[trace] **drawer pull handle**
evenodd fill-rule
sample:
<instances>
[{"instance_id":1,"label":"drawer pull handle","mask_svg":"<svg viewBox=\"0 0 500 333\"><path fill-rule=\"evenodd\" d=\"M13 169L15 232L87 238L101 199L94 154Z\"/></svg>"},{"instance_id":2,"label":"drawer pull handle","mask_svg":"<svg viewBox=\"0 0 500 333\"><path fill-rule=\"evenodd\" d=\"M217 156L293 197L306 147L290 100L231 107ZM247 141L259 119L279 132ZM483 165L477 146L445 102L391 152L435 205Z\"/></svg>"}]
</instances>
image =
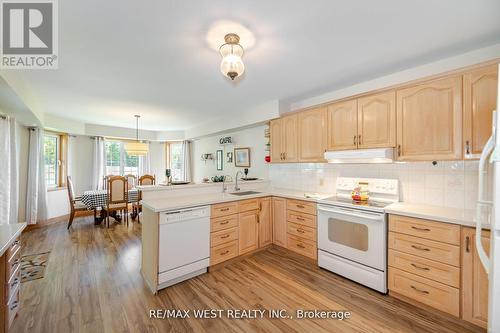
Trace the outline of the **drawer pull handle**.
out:
<instances>
[{"instance_id":1,"label":"drawer pull handle","mask_svg":"<svg viewBox=\"0 0 500 333\"><path fill-rule=\"evenodd\" d=\"M229 223L229 221L227 220L225 221L220 223L221 225L225 225Z\"/></svg>"},{"instance_id":2,"label":"drawer pull handle","mask_svg":"<svg viewBox=\"0 0 500 333\"><path fill-rule=\"evenodd\" d=\"M17 299L16 301L14 301L10 307L10 310L14 310L16 307L17 309L18 303Z\"/></svg>"},{"instance_id":3,"label":"drawer pull handle","mask_svg":"<svg viewBox=\"0 0 500 333\"><path fill-rule=\"evenodd\" d=\"M296 217L296 219L300 221L304 221L305 219L301 217Z\"/></svg>"},{"instance_id":4,"label":"drawer pull handle","mask_svg":"<svg viewBox=\"0 0 500 333\"><path fill-rule=\"evenodd\" d=\"M221 208L220 210L221 212L226 211L230 210L229 209L229 207L225 208Z\"/></svg>"},{"instance_id":5,"label":"drawer pull handle","mask_svg":"<svg viewBox=\"0 0 500 333\"><path fill-rule=\"evenodd\" d=\"M425 248L420 246L415 245L411 245L412 248L422 251L426 251L427 252L431 250L429 248Z\"/></svg>"},{"instance_id":6,"label":"drawer pull handle","mask_svg":"<svg viewBox=\"0 0 500 333\"><path fill-rule=\"evenodd\" d=\"M412 266L417 269L425 271L430 271L430 269L426 267L422 267L417 265L413 263L411 263Z\"/></svg>"},{"instance_id":7,"label":"drawer pull handle","mask_svg":"<svg viewBox=\"0 0 500 333\"><path fill-rule=\"evenodd\" d=\"M300 233L304 233L306 232L302 229L298 228L295 230Z\"/></svg>"},{"instance_id":8,"label":"drawer pull handle","mask_svg":"<svg viewBox=\"0 0 500 333\"><path fill-rule=\"evenodd\" d=\"M17 245L20 244L20 240L17 240L13 242L13 245Z\"/></svg>"},{"instance_id":9,"label":"drawer pull handle","mask_svg":"<svg viewBox=\"0 0 500 333\"><path fill-rule=\"evenodd\" d=\"M296 207L301 209L306 208L302 205L297 204Z\"/></svg>"},{"instance_id":10,"label":"drawer pull handle","mask_svg":"<svg viewBox=\"0 0 500 333\"><path fill-rule=\"evenodd\" d=\"M222 236L219 238L223 239L227 238L231 235L227 234Z\"/></svg>"},{"instance_id":11,"label":"drawer pull handle","mask_svg":"<svg viewBox=\"0 0 500 333\"><path fill-rule=\"evenodd\" d=\"M411 288L416 291L423 294L429 294L429 291L423 290L420 289L412 285L411 284Z\"/></svg>"},{"instance_id":12,"label":"drawer pull handle","mask_svg":"<svg viewBox=\"0 0 500 333\"><path fill-rule=\"evenodd\" d=\"M19 260L21 259L17 258L12 262L11 267L13 267L19 263L21 261Z\"/></svg>"},{"instance_id":13,"label":"drawer pull handle","mask_svg":"<svg viewBox=\"0 0 500 333\"><path fill-rule=\"evenodd\" d=\"M229 253L229 250L227 250L225 251L220 253L220 255L225 255Z\"/></svg>"},{"instance_id":14,"label":"drawer pull handle","mask_svg":"<svg viewBox=\"0 0 500 333\"><path fill-rule=\"evenodd\" d=\"M427 228L423 228L412 226L411 227L411 228L418 231L421 231L428 232L432 230Z\"/></svg>"},{"instance_id":15,"label":"drawer pull handle","mask_svg":"<svg viewBox=\"0 0 500 333\"><path fill-rule=\"evenodd\" d=\"M296 247L304 249L306 247L302 244L300 243L296 245L298 246Z\"/></svg>"},{"instance_id":16,"label":"drawer pull handle","mask_svg":"<svg viewBox=\"0 0 500 333\"><path fill-rule=\"evenodd\" d=\"M11 288L12 288L18 284L19 282L19 278L16 277L12 283L11 284Z\"/></svg>"}]
</instances>

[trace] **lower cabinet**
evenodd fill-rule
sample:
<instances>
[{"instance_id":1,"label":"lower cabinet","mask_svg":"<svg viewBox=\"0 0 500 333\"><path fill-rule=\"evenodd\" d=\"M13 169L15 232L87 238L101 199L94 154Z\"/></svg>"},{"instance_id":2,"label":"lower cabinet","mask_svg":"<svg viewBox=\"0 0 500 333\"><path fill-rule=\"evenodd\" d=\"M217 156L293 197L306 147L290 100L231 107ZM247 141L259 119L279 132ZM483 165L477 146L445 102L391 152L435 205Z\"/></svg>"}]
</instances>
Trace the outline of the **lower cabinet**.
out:
<instances>
[{"instance_id":1,"label":"lower cabinet","mask_svg":"<svg viewBox=\"0 0 500 333\"><path fill-rule=\"evenodd\" d=\"M272 244L273 240L273 227L272 214L272 210L271 197L267 198L260 199L259 225L259 247L267 246Z\"/></svg>"},{"instance_id":2,"label":"lower cabinet","mask_svg":"<svg viewBox=\"0 0 500 333\"><path fill-rule=\"evenodd\" d=\"M0 307L0 332L8 332L18 312L19 308L20 273L20 260L21 248L19 240L15 240L6 252L0 259L0 283L3 287L3 297L2 304Z\"/></svg>"},{"instance_id":3,"label":"lower cabinet","mask_svg":"<svg viewBox=\"0 0 500 333\"><path fill-rule=\"evenodd\" d=\"M258 221L259 217L259 212L260 211L256 210L240 213L239 214L238 218L239 224L239 254L241 255L258 249L259 245L259 225Z\"/></svg>"},{"instance_id":4,"label":"lower cabinet","mask_svg":"<svg viewBox=\"0 0 500 333\"><path fill-rule=\"evenodd\" d=\"M317 232L316 209L316 204L312 202L287 199L287 249L316 260L317 258Z\"/></svg>"},{"instance_id":5,"label":"lower cabinet","mask_svg":"<svg viewBox=\"0 0 500 333\"><path fill-rule=\"evenodd\" d=\"M277 197L273 197L272 200L273 210L272 208L273 214L273 244L287 248L287 214L286 199Z\"/></svg>"},{"instance_id":6,"label":"lower cabinet","mask_svg":"<svg viewBox=\"0 0 500 333\"><path fill-rule=\"evenodd\" d=\"M481 327L486 328L488 319L488 277L477 254L475 241L476 233L474 228L470 228L462 227L462 290L461 294L462 314L463 319ZM481 238L484 249L488 253L489 249L490 231L483 230Z\"/></svg>"}]
</instances>

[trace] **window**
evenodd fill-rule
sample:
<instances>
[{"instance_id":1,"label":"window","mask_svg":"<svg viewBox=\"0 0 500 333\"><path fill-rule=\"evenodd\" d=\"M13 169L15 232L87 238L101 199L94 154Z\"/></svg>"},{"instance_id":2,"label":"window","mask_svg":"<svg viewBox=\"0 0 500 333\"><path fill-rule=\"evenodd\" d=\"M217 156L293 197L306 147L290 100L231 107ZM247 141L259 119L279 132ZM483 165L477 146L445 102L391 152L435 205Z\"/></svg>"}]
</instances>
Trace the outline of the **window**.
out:
<instances>
[{"instance_id":1,"label":"window","mask_svg":"<svg viewBox=\"0 0 500 333\"><path fill-rule=\"evenodd\" d=\"M60 139L59 135L49 134L44 135L44 150L45 172L45 177L46 183L48 187L59 187L60 165L61 165L60 158Z\"/></svg>"},{"instance_id":2,"label":"window","mask_svg":"<svg viewBox=\"0 0 500 333\"><path fill-rule=\"evenodd\" d=\"M106 175L121 175L132 174L138 177L139 171L139 165L137 156L129 156L124 148L125 146L124 142L118 141L105 141L106 159Z\"/></svg>"},{"instance_id":3,"label":"window","mask_svg":"<svg viewBox=\"0 0 500 333\"><path fill-rule=\"evenodd\" d=\"M169 149L170 157L169 155L171 173L173 181L184 181L184 165L183 146L182 142L173 142L169 144Z\"/></svg>"}]
</instances>

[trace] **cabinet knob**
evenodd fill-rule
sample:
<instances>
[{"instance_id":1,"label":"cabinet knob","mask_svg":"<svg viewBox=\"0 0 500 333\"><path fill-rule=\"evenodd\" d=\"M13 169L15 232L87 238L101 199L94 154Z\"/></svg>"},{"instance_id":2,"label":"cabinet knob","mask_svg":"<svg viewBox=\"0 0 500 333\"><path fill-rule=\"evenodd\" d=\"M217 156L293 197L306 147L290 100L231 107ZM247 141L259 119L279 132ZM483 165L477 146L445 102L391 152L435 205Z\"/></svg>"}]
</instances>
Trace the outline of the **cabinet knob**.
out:
<instances>
[{"instance_id":1,"label":"cabinet knob","mask_svg":"<svg viewBox=\"0 0 500 333\"><path fill-rule=\"evenodd\" d=\"M361 135L358 135L358 144L361 145L362 143L361 139Z\"/></svg>"},{"instance_id":2,"label":"cabinet knob","mask_svg":"<svg viewBox=\"0 0 500 333\"><path fill-rule=\"evenodd\" d=\"M357 136L355 135L354 134L353 143L355 146L356 144L356 140Z\"/></svg>"},{"instance_id":3,"label":"cabinet knob","mask_svg":"<svg viewBox=\"0 0 500 333\"><path fill-rule=\"evenodd\" d=\"M397 150L398 157L402 156L401 155L401 145L398 145Z\"/></svg>"},{"instance_id":4,"label":"cabinet knob","mask_svg":"<svg viewBox=\"0 0 500 333\"><path fill-rule=\"evenodd\" d=\"M470 251L470 237L468 236L466 236L465 241L465 250L468 254Z\"/></svg>"},{"instance_id":5,"label":"cabinet knob","mask_svg":"<svg viewBox=\"0 0 500 333\"><path fill-rule=\"evenodd\" d=\"M466 155L470 155L470 143L468 139L465 143L465 151Z\"/></svg>"}]
</instances>

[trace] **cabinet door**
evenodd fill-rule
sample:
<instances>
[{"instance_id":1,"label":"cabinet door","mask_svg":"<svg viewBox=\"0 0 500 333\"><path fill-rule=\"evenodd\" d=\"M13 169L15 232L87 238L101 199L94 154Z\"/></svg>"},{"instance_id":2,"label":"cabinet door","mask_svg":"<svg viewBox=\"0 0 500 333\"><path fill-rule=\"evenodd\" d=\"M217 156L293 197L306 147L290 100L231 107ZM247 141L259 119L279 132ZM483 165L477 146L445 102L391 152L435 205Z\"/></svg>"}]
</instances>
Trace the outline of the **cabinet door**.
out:
<instances>
[{"instance_id":1,"label":"cabinet door","mask_svg":"<svg viewBox=\"0 0 500 333\"><path fill-rule=\"evenodd\" d=\"M329 105L327 113L328 131L328 135L327 150L334 150L357 149L357 100L351 100L349 101L341 102Z\"/></svg>"},{"instance_id":2,"label":"cabinet door","mask_svg":"<svg viewBox=\"0 0 500 333\"><path fill-rule=\"evenodd\" d=\"M284 157L284 161L289 162L295 162L298 160L297 156L298 150L298 146L297 115L293 115L291 116L287 116L282 119L282 132L283 130L282 139Z\"/></svg>"},{"instance_id":3,"label":"cabinet door","mask_svg":"<svg viewBox=\"0 0 500 333\"><path fill-rule=\"evenodd\" d=\"M238 217L239 219L239 256L246 253L258 249L258 220L259 210L247 211L249 212L240 213Z\"/></svg>"},{"instance_id":4,"label":"cabinet door","mask_svg":"<svg viewBox=\"0 0 500 333\"><path fill-rule=\"evenodd\" d=\"M486 142L491 135L493 110L496 110L498 86L498 65L481 68L466 74L463 76L464 110L464 158L478 158L481 153Z\"/></svg>"},{"instance_id":5,"label":"cabinet door","mask_svg":"<svg viewBox=\"0 0 500 333\"><path fill-rule=\"evenodd\" d=\"M280 246L285 247L287 246L287 230L286 207L286 199L274 197L272 198L273 208L273 243Z\"/></svg>"},{"instance_id":6,"label":"cabinet door","mask_svg":"<svg viewBox=\"0 0 500 333\"><path fill-rule=\"evenodd\" d=\"M282 119L277 119L270 122L270 133L271 155L271 163L278 163L283 162L283 144L282 140L283 136L282 125Z\"/></svg>"},{"instance_id":7,"label":"cabinet door","mask_svg":"<svg viewBox=\"0 0 500 333\"><path fill-rule=\"evenodd\" d=\"M357 118L358 122L357 126L358 136L358 148L371 148L394 147L396 143L396 98L395 91L392 91L364 97L358 99L358 113Z\"/></svg>"},{"instance_id":8,"label":"cabinet door","mask_svg":"<svg viewBox=\"0 0 500 333\"><path fill-rule=\"evenodd\" d=\"M483 267L476 250L475 241L475 229L462 227L462 286L461 290L462 306L462 319L466 320L483 328L487 328L488 308L488 277ZM489 252L489 240L490 232L483 230L481 239L484 248L487 253Z\"/></svg>"},{"instance_id":9,"label":"cabinet door","mask_svg":"<svg viewBox=\"0 0 500 333\"><path fill-rule=\"evenodd\" d=\"M462 143L461 136L462 131L461 86L462 80L460 76L456 76L418 85L397 91L397 154L399 160L444 160L461 159L461 147Z\"/></svg>"},{"instance_id":10,"label":"cabinet door","mask_svg":"<svg viewBox=\"0 0 500 333\"><path fill-rule=\"evenodd\" d=\"M326 151L327 131L327 121L326 108L319 108L298 113L299 144L299 161L304 162L324 162L324 152Z\"/></svg>"},{"instance_id":11,"label":"cabinet door","mask_svg":"<svg viewBox=\"0 0 500 333\"><path fill-rule=\"evenodd\" d=\"M260 200L259 228L259 247L263 247L272 244L273 235L272 220L272 215L271 198L265 198Z\"/></svg>"}]
</instances>

